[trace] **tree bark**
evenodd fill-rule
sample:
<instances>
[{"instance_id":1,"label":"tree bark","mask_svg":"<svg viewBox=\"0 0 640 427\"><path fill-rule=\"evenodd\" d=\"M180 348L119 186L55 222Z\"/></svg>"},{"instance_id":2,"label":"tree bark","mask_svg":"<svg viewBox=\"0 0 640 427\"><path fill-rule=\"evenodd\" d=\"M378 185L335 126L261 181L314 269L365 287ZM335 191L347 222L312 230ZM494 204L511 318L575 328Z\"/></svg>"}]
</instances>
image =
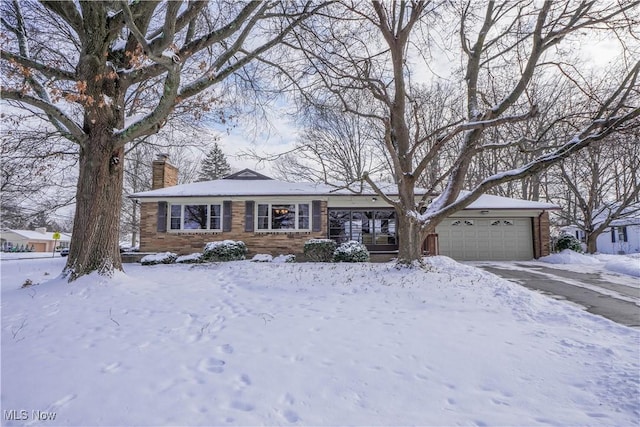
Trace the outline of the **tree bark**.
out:
<instances>
[{"instance_id":1,"label":"tree bark","mask_svg":"<svg viewBox=\"0 0 640 427\"><path fill-rule=\"evenodd\" d=\"M115 151L108 135L103 135L95 138L80 150L80 173L78 181L76 207L73 236L82 236L82 239L74 238L71 243L69 256L63 273L70 281L95 271L102 275L111 276L115 270L123 271L119 250L119 218L122 201L123 178L122 165L123 149Z\"/></svg>"},{"instance_id":2,"label":"tree bark","mask_svg":"<svg viewBox=\"0 0 640 427\"><path fill-rule=\"evenodd\" d=\"M416 261L421 262L423 254L422 247L427 234L422 228L422 224L414 216L398 213L398 229L399 249L397 263L401 265L411 265Z\"/></svg>"},{"instance_id":3,"label":"tree bark","mask_svg":"<svg viewBox=\"0 0 640 427\"><path fill-rule=\"evenodd\" d=\"M586 236L586 245L587 253L592 254L596 253L597 251L597 238L599 234L593 233L588 233Z\"/></svg>"}]
</instances>

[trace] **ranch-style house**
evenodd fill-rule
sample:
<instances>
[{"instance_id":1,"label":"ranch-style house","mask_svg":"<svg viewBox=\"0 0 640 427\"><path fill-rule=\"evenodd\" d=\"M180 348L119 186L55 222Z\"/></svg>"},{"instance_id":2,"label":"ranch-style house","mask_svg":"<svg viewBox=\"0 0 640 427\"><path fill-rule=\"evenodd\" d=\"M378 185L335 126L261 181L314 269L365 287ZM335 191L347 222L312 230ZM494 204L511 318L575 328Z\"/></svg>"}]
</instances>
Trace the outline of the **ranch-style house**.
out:
<instances>
[{"instance_id":1,"label":"ranch-style house","mask_svg":"<svg viewBox=\"0 0 640 427\"><path fill-rule=\"evenodd\" d=\"M364 243L372 254L386 254L391 258L398 248L395 210L372 192L357 194L322 184L303 182L294 183L275 180L254 171L246 169L218 180L177 185L178 170L168 162L167 156L160 155L153 163L152 190L133 194L132 198L139 200L141 205L140 252L155 252L168 251L183 254L201 251L205 243L229 239L244 241L251 254L263 253L300 255L307 240L314 238L330 238L339 243L352 240ZM549 210L557 209L556 205L489 195L483 195L468 207L445 220L436 229L437 234L429 239L424 249L427 253L446 255L458 260L526 260L549 255Z\"/></svg>"}]
</instances>

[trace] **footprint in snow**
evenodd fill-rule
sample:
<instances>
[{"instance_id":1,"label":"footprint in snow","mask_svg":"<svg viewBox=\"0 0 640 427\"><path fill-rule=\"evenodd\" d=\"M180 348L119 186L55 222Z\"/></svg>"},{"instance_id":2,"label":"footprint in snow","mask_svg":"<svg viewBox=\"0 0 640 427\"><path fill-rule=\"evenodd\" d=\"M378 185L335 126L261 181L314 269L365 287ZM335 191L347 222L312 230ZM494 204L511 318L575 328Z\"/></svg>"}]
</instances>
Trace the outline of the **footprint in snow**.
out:
<instances>
[{"instance_id":1,"label":"footprint in snow","mask_svg":"<svg viewBox=\"0 0 640 427\"><path fill-rule=\"evenodd\" d=\"M231 407L234 409L246 412L252 411L255 407L251 404L243 402L237 401L235 401L231 403Z\"/></svg>"},{"instance_id":2,"label":"footprint in snow","mask_svg":"<svg viewBox=\"0 0 640 427\"><path fill-rule=\"evenodd\" d=\"M284 418L290 423L295 423L299 421L301 419L300 418L296 412L289 410L285 410L283 413Z\"/></svg>"},{"instance_id":3,"label":"footprint in snow","mask_svg":"<svg viewBox=\"0 0 640 427\"><path fill-rule=\"evenodd\" d=\"M234 352L234 348L229 344L225 344L218 347L219 352L227 354L231 354Z\"/></svg>"},{"instance_id":4,"label":"footprint in snow","mask_svg":"<svg viewBox=\"0 0 640 427\"><path fill-rule=\"evenodd\" d=\"M217 373L222 373L224 370L225 361L211 357L212 358L206 358L200 361L198 365L198 369L202 372Z\"/></svg>"}]
</instances>

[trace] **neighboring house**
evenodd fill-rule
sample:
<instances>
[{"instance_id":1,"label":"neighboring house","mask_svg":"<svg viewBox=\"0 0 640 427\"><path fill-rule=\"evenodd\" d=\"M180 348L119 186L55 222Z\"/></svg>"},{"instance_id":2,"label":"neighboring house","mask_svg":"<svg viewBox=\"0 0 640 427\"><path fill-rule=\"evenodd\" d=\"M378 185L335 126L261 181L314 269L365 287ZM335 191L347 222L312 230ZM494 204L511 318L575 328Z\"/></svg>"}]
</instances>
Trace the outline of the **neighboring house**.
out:
<instances>
[{"instance_id":1,"label":"neighboring house","mask_svg":"<svg viewBox=\"0 0 640 427\"><path fill-rule=\"evenodd\" d=\"M358 194L317 183L293 183L275 180L253 171L246 169L219 180L177 185L177 169L162 156L153 162L153 177L152 190L131 195L141 202L141 228L140 251L145 252L170 251L183 254L200 251L206 242L229 239L244 241L251 253L302 254L305 241L313 238L332 238L338 243L353 240L364 243L371 252L393 254L398 248L398 243L395 211L374 193ZM439 253L461 260L525 260L547 255L549 251L549 227L548 210L558 208L551 204L484 195L467 208L453 215L437 227Z\"/></svg>"},{"instance_id":2,"label":"neighboring house","mask_svg":"<svg viewBox=\"0 0 640 427\"><path fill-rule=\"evenodd\" d=\"M54 232L49 232L44 228L37 228L34 230L0 230L1 251L31 250L35 252L53 252L56 247L68 247L71 239L70 235L64 233L60 233L60 240L54 240Z\"/></svg>"},{"instance_id":3,"label":"neighboring house","mask_svg":"<svg viewBox=\"0 0 640 427\"><path fill-rule=\"evenodd\" d=\"M613 220L607 228L597 237L596 242L597 251L601 253L612 254L640 253L640 205L636 203L625 208L622 213L620 218ZM596 217L596 223L604 223L604 212L600 217Z\"/></svg>"},{"instance_id":4,"label":"neighboring house","mask_svg":"<svg viewBox=\"0 0 640 427\"><path fill-rule=\"evenodd\" d=\"M598 253L611 254L617 254L640 253L640 210L634 204L632 213L624 218L613 220L609 226L596 238L596 249ZM577 225L571 225L560 228L562 233L569 234L574 236L583 243L586 241L586 235ZM603 223L602 218L596 217L595 226Z\"/></svg>"},{"instance_id":5,"label":"neighboring house","mask_svg":"<svg viewBox=\"0 0 640 427\"><path fill-rule=\"evenodd\" d=\"M598 236L596 242L597 251L601 253L610 254L617 254L640 253L640 215L634 218L630 217L612 221L609 227L605 229L603 233Z\"/></svg>"}]
</instances>

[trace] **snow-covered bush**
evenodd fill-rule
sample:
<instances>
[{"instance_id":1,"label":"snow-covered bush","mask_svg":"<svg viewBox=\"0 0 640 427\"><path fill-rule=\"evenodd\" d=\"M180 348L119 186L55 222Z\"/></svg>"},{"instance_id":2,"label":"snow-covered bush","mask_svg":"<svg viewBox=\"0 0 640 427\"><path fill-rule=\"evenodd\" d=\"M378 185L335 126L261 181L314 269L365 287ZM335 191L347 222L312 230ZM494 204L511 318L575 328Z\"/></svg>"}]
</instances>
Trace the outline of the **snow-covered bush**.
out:
<instances>
[{"instance_id":1,"label":"snow-covered bush","mask_svg":"<svg viewBox=\"0 0 640 427\"><path fill-rule=\"evenodd\" d=\"M569 249L575 252L579 253L583 252L582 247L580 242L577 238L572 235L568 234L563 234L565 235L560 236L557 241L555 246L556 252L560 252L566 249Z\"/></svg>"},{"instance_id":2,"label":"snow-covered bush","mask_svg":"<svg viewBox=\"0 0 640 427\"><path fill-rule=\"evenodd\" d=\"M277 263L295 263L296 259L295 255L291 254L286 254L288 255L279 255L276 257L274 257L272 262Z\"/></svg>"},{"instance_id":3,"label":"snow-covered bush","mask_svg":"<svg viewBox=\"0 0 640 427\"><path fill-rule=\"evenodd\" d=\"M163 253L159 253L147 255L143 257L140 261L142 265L171 264L174 263L178 257L177 254L170 252L165 252Z\"/></svg>"},{"instance_id":4,"label":"snow-covered bush","mask_svg":"<svg viewBox=\"0 0 640 427\"><path fill-rule=\"evenodd\" d=\"M331 262L336 248L336 242L330 239L311 239L305 242L303 251L306 260L312 262Z\"/></svg>"},{"instance_id":5,"label":"snow-covered bush","mask_svg":"<svg viewBox=\"0 0 640 427\"><path fill-rule=\"evenodd\" d=\"M343 243L337 247L334 253L333 262L369 262L369 253L365 245L359 242L353 241Z\"/></svg>"},{"instance_id":6,"label":"snow-covered bush","mask_svg":"<svg viewBox=\"0 0 640 427\"><path fill-rule=\"evenodd\" d=\"M250 260L253 262L270 262L273 260L273 256L269 254L257 254Z\"/></svg>"},{"instance_id":7,"label":"snow-covered bush","mask_svg":"<svg viewBox=\"0 0 640 427\"><path fill-rule=\"evenodd\" d=\"M210 242L205 245L203 252L203 261L227 261L244 260L248 250L244 242L241 241L225 240L224 241Z\"/></svg>"},{"instance_id":8,"label":"snow-covered bush","mask_svg":"<svg viewBox=\"0 0 640 427\"><path fill-rule=\"evenodd\" d=\"M181 263L185 264L198 263L202 262L203 253L192 253L192 254L180 256L176 259L176 263Z\"/></svg>"}]
</instances>

